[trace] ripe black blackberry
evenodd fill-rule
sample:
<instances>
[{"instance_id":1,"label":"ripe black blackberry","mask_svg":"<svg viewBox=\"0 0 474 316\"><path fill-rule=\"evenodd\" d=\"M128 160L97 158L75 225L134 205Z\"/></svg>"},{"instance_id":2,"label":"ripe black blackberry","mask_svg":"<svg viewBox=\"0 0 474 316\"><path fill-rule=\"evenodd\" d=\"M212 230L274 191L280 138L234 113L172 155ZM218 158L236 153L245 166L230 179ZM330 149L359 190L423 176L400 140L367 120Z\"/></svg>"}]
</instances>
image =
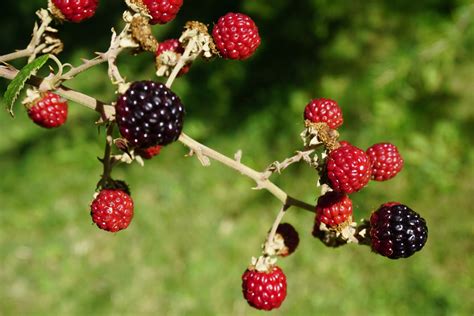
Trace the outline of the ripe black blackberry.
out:
<instances>
[{"instance_id":1,"label":"ripe black blackberry","mask_svg":"<svg viewBox=\"0 0 474 316\"><path fill-rule=\"evenodd\" d=\"M116 106L116 119L121 135L134 147L141 148L145 148L157 145L163 146L168 144L177 140L182 131L185 112L184 107L179 97L163 84L151 81L139 81L133 83L125 93L119 96Z\"/></svg>"},{"instance_id":2,"label":"ripe black blackberry","mask_svg":"<svg viewBox=\"0 0 474 316\"><path fill-rule=\"evenodd\" d=\"M409 257L423 248L427 240L428 234L428 230L425 220L418 214L405 205L395 202L391 202L382 205L379 209L372 214L370 220L370 233L372 249L376 252L382 255L392 259L404 258Z\"/></svg>"}]
</instances>

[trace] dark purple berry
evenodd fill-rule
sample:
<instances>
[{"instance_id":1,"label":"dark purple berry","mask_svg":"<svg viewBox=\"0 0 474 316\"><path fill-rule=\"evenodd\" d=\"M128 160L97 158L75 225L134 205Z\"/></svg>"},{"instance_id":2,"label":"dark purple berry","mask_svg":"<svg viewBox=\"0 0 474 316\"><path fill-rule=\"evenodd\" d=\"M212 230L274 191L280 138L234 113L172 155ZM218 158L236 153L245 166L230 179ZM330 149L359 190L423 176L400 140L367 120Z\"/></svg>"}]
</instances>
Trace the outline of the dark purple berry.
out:
<instances>
[{"instance_id":1,"label":"dark purple berry","mask_svg":"<svg viewBox=\"0 0 474 316\"><path fill-rule=\"evenodd\" d=\"M133 147L146 148L158 145L164 146L177 140L182 131L185 112L184 107L179 97L163 84L151 81L139 81L133 83L125 93L119 96L116 106L116 119L121 134Z\"/></svg>"},{"instance_id":2,"label":"dark purple berry","mask_svg":"<svg viewBox=\"0 0 474 316\"><path fill-rule=\"evenodd\" d=\"M418 214L405 205L394 202L384 204L376 211L371 215L370 222L370 233L372 249L376 252L391 259L405 258L410 256L423 248L427 240L428 234L428 230L425 220Z\"/></svg>"}]
</instances>

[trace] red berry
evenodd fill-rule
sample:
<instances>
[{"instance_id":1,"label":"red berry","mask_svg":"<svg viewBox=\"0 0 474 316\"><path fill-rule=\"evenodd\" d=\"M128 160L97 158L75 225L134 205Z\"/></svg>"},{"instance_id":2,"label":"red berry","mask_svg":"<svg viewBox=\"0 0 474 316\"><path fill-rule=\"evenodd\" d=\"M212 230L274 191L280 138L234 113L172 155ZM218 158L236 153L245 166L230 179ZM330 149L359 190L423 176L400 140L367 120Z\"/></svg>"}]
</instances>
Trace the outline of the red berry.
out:
<instances>
[{"instance_id":1,"label":"red berry","mask_svg":"<svg viewBox=\"0 0 474 316\"><path fill-rule=\"evenodd\" d=\"M342 125L343 121L342 111L336 102L330 99L322 98L318 98L312 100L306 105L304 113L304 119L310 121L314 123L318 123L322 122L327 123L330 128L335 129Z\"/></svg>"},{"instance_id":2,"label":"red berry","mask_svg":"<svg viewBox=\"0 0 474 316\"><path fill-rule=\"evenodd\" d=\"M161 150L162 146L158 145L154 146L142 149L141 148L137 148L136 153L145 159L150 159L159 154Z\"/></svg>"},{"instance_id":3,"label":"red berry","mask_svg":"<svg viewBox=\"0 0 474 316\"><path fill-rule=\"evenodd\" d=\"M159 43L159 45L156 54L157 56L166 51L171 51L180 54L184 53L184 49L178 39L169 39Z\"/></svg>"},{"instance_id":4,"label":"red berry","mask_svg":"<svg viewBox=\"0 0 474 316\"><path fill-rule=\"evenodd\" d=\"M164 24L169 22L175 18L181 7L183 3L183 0L142 0L144 5L147 7L149 13L152 17L150 24L154 25L155 24Z\"/></svg>"},{"instance_id":5,"label":"red berry","mask_svg":"<svg viewBox=\"0 0 474 316\"><path fill-rule=\"evenodd\" d=\"M240 13L228 13L220 18L213 29L212 34L215 44L223 58L242 60L251 56L259 46L261 42L257 27L253 20L248 16Z\"/></svg>"},{"instance_id":6,"label":"red berry","mask_svg":"<svg viewBox=\"0 0 474 316\"><path fill-rule=\"evenodd\" d=\"M56 8L60 11L63 16L65 20L77 23L82 21L91 17L95 14L98 4L98 0L52 0L52 2Z\"/></svg>"},{"instance_id":7,"label":"red berry","mask_svg":"<svg viewBox=\"0 0 474 316\"><path fill-rule=\"evenodd\" d=\"M340 147L343 147L349 145L353 145L349 142L344 140L340 141L339 140Z\"/></svg>"},{"instance_id":8,"label":"red berry","mask_svg":"<svg viewBox=\"0 0 474 316\"><path fill-rule=\"evenodd\" d=\"M113 189L102 189L95 199L93 201L91 205L91 214L93 222L96 223L99 228L107 231L114 232L124 229L128 227L132 219L134 211L133 200L128 194L121 190Z\"/></svg>"},{"instance_id":9,"label":"red berry","mask_svg":"<svg viewBox=\"0 0 474 316\"><path fill-rule=\"evenodd\" d=\"M169 51L174 53L178 55L182 55L184 53L184 49L178 39L169 39L160 43L159 42L158 48L156 52L156 56L158 56L165 52ZM182 67L178 74L178 76L180 76L185 74L189 71L191 64L192 63L188 63Z\"/></svg>"},{"instance_id":10,"label":"red berry","mask_svg":"<svg viewBox=\"0 0 474 316\"><path fill-rule=\"evenodd\" d=\"M270 266L268 271L259 272L253 266L246 270L242 276L242 284L243 296L252 307L262 310L271 310L280 306L286 297L286 292L287 288L286 277L282 270L277 266Z\"/></svg>"},{"instance_id":11,"label":"red berry","mask_svg":"<svg viewBox=\"0 0 474 316\"><path fill-rule=\"evenodd\" d=\"M371 175L371 163L369 158L363 150L351 145L347 145L333 150L329 153L326 166L327 174L331 188L336 191L349 194L360 190L369 182Z\"/></svg>"},{"instance_id":12,"label":"red berry","mask_svg":"<svg viewBox=\"0 0 474 316\"><path fill-rule=\"evenodd\" d=\"M366 152L370 159L372 164L372 179L378 181L385 181L390 179L396 176L400 172L403 167L404 162L396 146L390 143L377 143L368 148Z\"/></svg>"},{"instance_id":13,"label":"red berry","mask_svg":"<svg viewBox=\"0 0 474 316\"><path fill-rule=\"evenodd\" d=\"M30 104L27 111L30 118L38 125L45 128L53 128L58 127L62 125L66 122L68 113L68 108L67 101L56 94L51 92L47 92L42 94L40 98Z\"/></svg>"},{"instance_id":14,"label":"red berry","mask_svg":"<svg viewBox=\"0 0 474 316\"><path fill-rule=\"evenodd\" d=\"M351 200L346 194L332 191L331 191L319 197L316 207L316 224L318 228L321 222L325 224L331 228L337 228L344 224L349 224L352 220L352 215L353 209Z\"/></svg>"}]
</instances>

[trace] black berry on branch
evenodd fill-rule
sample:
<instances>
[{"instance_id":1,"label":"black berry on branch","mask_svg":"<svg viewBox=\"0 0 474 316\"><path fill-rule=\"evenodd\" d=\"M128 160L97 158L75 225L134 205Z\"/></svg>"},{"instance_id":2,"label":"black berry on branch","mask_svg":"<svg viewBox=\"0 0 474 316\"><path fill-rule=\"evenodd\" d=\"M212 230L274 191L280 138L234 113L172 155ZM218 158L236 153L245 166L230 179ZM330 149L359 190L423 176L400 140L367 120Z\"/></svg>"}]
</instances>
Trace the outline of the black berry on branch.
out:
<instances>
[{"instance_id":1,"label":"black berry on branch","mask_svg":"<svg viewBox=\"0 0 474 316\"><path fill-rule=\"evenodd\" d=\"M39 98L29 104L26 105L29 118L35 123L40 126L46 128L53 128L58 127L62 125L66 122L68 113L68 105L67 101L56 94L51 92L48 92L41 94Z\"/></svg>"},{"instance_id":2,"label":"black berry on branch","mask_svg":"<svg viewBox=\"0 0 474 316\"><path fill-rule=\"evenodd\" d=\"M182 131L185 112L184 107L179 97L163 84L151 81L139 81L133 83L125 93L118 98L116 106L116 119L121 134L133 147L146 148L158 145L166 145L177 140Z\"/></svg>"},{"instance_id":3,"label":"black berry on branch","mask_svg":"<svg viewBox=\"0 0 474 316\"><path fill-rule=\"evenodd\" d=\"M220 18L213 29L212 34L215 44L222 57L230 59L235 59L242 60L251 56L257 49L261 42L257 27L253 20L247 15L239 13L228 13Z\"/></svg>"},{"instance_id":4,"label":"black berry on branch","mask_svg":"<svg viewBox=\"0 0 474 316\"><path fill-rule=\"evenodd\" d=\"M405 205L396 202L392 202L381 205L378 210L371 215L370 222L370 233L371 243L373 251L391 259L405 258L410 256L423 248L427 240L428 234L428 229L425 220L417 213Z\"/></svg>"}]
</instances>

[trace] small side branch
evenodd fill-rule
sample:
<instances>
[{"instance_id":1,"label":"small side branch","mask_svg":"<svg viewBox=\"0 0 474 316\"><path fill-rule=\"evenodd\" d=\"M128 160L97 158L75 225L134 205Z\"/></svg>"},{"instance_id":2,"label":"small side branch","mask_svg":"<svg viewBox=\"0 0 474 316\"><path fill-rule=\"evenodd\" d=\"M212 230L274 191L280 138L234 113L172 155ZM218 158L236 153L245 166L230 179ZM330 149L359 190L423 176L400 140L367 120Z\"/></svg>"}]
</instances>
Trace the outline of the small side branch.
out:
<instances>
[{"instance_id":1,"label":"small side branch","mask_svg":"<svg viewBox=\"0 0 474 316\"><path fill-rule=\"evenodd\" d=\"M286 169L288 167L293 164L301 161L302 160L307 162L311 162L312 160L311 156L310 155L314 152L314 148L309 150L303 151L297 151L297 153L293 156L288 158L281 162L277 161L273 162L263 173L264 173L265 177L269 177L274 173L276 172L280 174L282 170Z\"/></svg>"},{"instance_id":2,"label":"small side branch","mask_svg":"<svg viewBox=\"0 0 474 316\"><path fill-rule=\"evenodd\" d=\"M259 172L249 167L237 160L232 159L200 143L183 133L179 136L179 141L195 152L220 162L229 167L254 180L257 184L256 189L264 189L268 191L285 205L290 206L295 206L309 211L314 212L315 206L296 199L288 195L288 194L265 177L264 173Z\"/></svg>"}]
</instances>

